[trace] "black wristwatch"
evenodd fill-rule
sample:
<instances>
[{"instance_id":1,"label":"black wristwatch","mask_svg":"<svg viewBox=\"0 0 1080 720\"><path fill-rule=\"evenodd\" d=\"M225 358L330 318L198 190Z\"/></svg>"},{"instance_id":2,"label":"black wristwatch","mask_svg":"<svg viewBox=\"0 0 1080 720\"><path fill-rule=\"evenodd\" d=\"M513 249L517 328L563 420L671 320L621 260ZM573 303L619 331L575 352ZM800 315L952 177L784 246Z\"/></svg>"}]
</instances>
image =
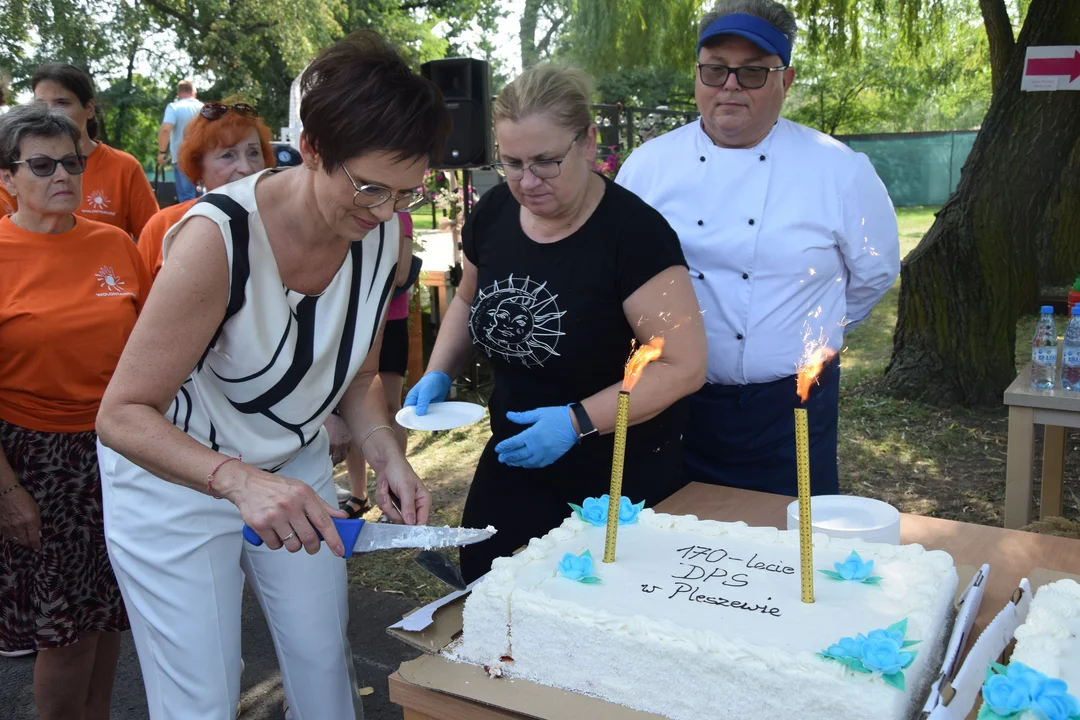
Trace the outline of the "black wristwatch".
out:
<instances>
[{"instance_id":1,"label":"black wristwatch","mask_svg":"<svg viewBox=\"0 0 1080 720\"><path fill-rule=\"evenodd\" d=\"M581 403L575 402L569 406L575 417L579 428L578 440L579 442L588 435L597 434L598 430L594 426L585 409Z\"/></svg>"}]
</instances>

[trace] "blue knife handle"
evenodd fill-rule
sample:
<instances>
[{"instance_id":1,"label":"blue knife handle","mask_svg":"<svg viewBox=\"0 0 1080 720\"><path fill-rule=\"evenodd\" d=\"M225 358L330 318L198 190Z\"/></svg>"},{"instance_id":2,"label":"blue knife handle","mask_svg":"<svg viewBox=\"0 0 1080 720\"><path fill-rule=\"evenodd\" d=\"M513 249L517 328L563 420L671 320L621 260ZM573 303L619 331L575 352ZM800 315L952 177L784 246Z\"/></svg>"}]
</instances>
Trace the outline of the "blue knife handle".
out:
<instances>
[{"instance_id":1,"label":"blue knife handle","mask_svg":"<svg viewBox=\"0 0 1080 720\"><path fill-rule=\"evenodd\" d=\"M344 557L351 557L355 543L366 520L360 519L347 519L331 518L344 546ZM245 524L242 530L242 534L245 540L255 546L261 546L264 542L255 530ZM322 536L316 531L321 541Z\"/></svg>"}]
</instances>

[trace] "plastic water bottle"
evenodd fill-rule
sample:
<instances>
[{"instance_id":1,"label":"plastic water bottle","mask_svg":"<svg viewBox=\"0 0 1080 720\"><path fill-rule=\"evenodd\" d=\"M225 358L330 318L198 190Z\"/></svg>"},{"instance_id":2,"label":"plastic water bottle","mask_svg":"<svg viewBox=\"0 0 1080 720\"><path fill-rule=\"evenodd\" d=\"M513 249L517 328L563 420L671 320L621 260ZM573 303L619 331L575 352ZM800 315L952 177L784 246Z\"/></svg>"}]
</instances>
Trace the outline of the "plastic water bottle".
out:
<instances>
[{"instance_id":1,"label":"plastic water bottle","mask_svg":"<svg viewBox=\"0 0 1080 720\"><path fill-rule=\"evenodd\" d=\"M1069 322L1064 335L1061 377L1061 387L1067 390L1080 391L1080 304L1072 308Z\"/></svg>"},{"instance_id":2,"label":"plastic water bottle","mask_svg":"<svg viewBox=\"0 0 1080 720\"><path fill-rule=\"evenodd\" d=\"M1055 373L1057 357L1057 338L1052 306L1045 305L1040 308L1042 314L1037 325L1033 340L1031 373L1032 387L1036 389L1053 389L1055 385Z\"/></svg>"}]
</instances>

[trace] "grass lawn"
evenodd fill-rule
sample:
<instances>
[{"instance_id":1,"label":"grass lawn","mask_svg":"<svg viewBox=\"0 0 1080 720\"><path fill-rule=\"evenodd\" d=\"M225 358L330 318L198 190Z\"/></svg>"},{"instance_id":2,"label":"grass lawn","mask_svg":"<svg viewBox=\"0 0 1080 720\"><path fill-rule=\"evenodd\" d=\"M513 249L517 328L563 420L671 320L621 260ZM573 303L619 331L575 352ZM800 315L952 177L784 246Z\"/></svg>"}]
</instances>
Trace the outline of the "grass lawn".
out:
<instances>
[{"instance_id":1,"label":"grass lawn","mask_svg":"<svg viewBox=\"0 0 1080 720\"><path fill-rule=\"evenodd\" d=\"M841 492L879 498L896 505L901 511L975 523L1001 526L1003 517L1007 425L1006 410L976 411L960 408L946 409L890 398L881 393L878 385L891 354L899 290L899 280L877 306L868 320L849 334L842 352L839 439ZM444 433L411 434L409 460L434 493L438 509L432 523L457 523L473 470L488 436L486 423L478 423L468 428ZM442 596L448 590L409 561L413 553L380 552L349 562L350 581L424 601ZM901 208L897 210L903 255L913 249L933 222L935 208ZM1065 516L1077 516L1080 449L1070 440L1064 487ZM1018 366L1027 360L1035 318L1022 318L1018 326ZM1035 513L1038 517L1038 482L1036 478ZM379 516L376 508L368 518Z\"/></svg>"}]
</instances>

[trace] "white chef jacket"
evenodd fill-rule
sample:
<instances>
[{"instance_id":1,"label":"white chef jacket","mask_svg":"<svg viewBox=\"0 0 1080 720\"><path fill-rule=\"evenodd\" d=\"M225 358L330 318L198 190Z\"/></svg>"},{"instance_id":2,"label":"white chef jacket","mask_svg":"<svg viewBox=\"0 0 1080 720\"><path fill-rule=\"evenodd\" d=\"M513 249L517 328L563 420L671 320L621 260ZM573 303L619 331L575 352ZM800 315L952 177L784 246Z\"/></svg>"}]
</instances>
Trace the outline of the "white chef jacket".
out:
<instances>
[{"instance_id":1,"label":"white chef jacket","mask_svg":"<svg viewBox=\"0 0 1080 720\"><path fill-rule=\"evenodd\" d=\"M898 276L900 264L897 219L888 193L866 156L820 132L781 118L762 142L750 149L731 149L715 146L697 121L653 139L632 152L615 180L644 199L662 214L678 233L701 308L708 341L707 382L738 385L768 382L794 374L809 340L820 340L836 351L842 347L844 332L864 320Z\"/></svg>"}]
</instances>

